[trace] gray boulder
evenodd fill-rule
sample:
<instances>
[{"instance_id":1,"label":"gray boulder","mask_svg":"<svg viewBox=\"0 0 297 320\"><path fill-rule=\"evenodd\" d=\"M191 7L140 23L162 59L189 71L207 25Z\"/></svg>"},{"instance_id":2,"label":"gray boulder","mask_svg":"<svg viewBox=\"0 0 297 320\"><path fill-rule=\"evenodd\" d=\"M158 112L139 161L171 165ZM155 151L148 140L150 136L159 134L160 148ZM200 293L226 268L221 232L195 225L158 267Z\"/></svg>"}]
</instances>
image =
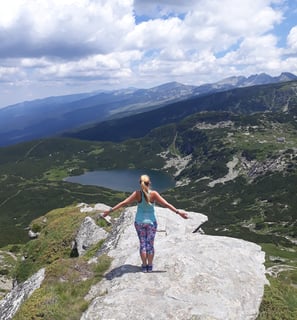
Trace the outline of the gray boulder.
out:
<instances>
[{"instance_id":1,"label":"gray boulder","mask_svg":"<svg viewBox=\"0 0 297 320\"><path fill-rule=\"evenodd\" d=\"M79 255L84 255L87 250L93 245L97 243L101 240L106 238L108 234L103 228L99 227L91 217L87 216L84 220L79 229L75 239L75 243L74 246L77 250Z\"/></svg>"}]
</instances>

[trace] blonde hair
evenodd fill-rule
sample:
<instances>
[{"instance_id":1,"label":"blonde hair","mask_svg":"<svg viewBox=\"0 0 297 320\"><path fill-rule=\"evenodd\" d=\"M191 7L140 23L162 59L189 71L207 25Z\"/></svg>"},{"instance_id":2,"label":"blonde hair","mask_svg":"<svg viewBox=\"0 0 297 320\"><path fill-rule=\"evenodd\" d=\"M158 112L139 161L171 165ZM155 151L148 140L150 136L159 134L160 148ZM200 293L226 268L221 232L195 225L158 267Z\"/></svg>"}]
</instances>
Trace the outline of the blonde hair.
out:
<instances>
[{"instance_id":1,"label":"blonde hair","mask_svg":"<svg viewBox=\"0 0 297 320\"><path fill-rule=\"evenodd\" d=\"M141 175L140 178L140 184L142 191L143 191L146 202L150 204L150 196L149 192L150 188L149 189L150 183L150 179L148 175Z\"/></svg>"}]
</instances>

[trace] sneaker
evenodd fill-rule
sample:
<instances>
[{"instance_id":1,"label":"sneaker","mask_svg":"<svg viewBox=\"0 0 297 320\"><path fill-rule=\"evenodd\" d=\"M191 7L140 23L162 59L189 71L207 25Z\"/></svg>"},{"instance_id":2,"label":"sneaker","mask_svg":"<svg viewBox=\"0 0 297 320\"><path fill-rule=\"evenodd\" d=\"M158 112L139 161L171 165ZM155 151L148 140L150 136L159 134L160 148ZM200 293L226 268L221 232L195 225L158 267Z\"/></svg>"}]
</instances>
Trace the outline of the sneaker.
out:
<instances>
[{"instance_id":1,"label":"sneaker","mask_svg":"<svg viewBox=\"0 0 297 320\"><path fill-rule=\"evenodd\" d=\"M141 267L141 271L146 273L147 272L148 272L147 266L146 265L142 265Z\"/></svg>"},{"instance_id":2,"label":"sneaker","mask_svg":"<svg viewBox=\"0 0 297 320\"><path fill-rule=\"evenodd\" d=\"M147 268L147 272L152 272L153 270L153 266L152 265L148 265Z\"/></svg>"}]
</instances>

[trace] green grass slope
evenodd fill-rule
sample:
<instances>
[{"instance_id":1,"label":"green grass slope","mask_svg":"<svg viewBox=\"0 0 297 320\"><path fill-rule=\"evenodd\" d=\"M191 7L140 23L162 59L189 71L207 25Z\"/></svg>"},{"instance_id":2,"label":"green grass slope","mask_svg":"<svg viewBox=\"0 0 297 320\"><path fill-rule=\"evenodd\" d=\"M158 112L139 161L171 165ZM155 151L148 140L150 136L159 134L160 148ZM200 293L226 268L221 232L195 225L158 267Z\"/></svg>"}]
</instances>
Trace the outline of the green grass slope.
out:
<instances>
[{"instance_id":1,"label":"green grass slope","mask_svg":"<svg viewBox=\"0 0 297 320\"><path fill-rule=\"evenodd\" d=\"M34 220L31 227L38 228L40 232L40 236L23 246L20 253L25 256L25 260L19 259L14 268L14 276L20 283L42 267L46 268L46 275L41 287L34 292L30 298L24 302L14 317L15 320L32 319L79 319L83 311L87 308L88 304L84 297L88 292L92 284L96 283L102 279L104 273L110 265L111 260L108 256L102 255L96 264L89 264L88 259L100 248L101 242L89 249L89 252L85 256L79 257L72 252L71 243L74 239L79 226L86 215L80 212L77 207L70 206L65 208L53 210L45 215Z\"/></svg>"}]
</instances>

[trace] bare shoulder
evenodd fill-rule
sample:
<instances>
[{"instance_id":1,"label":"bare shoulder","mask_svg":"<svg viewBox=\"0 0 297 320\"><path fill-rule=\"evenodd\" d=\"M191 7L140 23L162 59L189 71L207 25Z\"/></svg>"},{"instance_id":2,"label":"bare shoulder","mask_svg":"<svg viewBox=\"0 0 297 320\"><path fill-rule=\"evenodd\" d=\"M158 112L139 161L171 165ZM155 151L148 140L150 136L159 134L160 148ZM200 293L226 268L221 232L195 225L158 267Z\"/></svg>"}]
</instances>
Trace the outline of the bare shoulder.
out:
<instances>
[{"instance_id":1,"label":"bare shoulder","mask_svg":"<svg viewBox=\"0 0 297 320\"><path fill-rule=\"evenodd\" d=\"M157 199L161 196L160 195L157 191L153 190L150 192L150 196L152 200L156 200Z\"/></svg>"},{"instance_id":2,"label":"bare shoulder","mask_svg":"<svg viewBox=\"0 0 297 320\"><path fill-rule=\"evenodd\" d=\"M131 202L136 200L137 198L137 191L135 191L129 195L124 201L126 203L131 203Z\"/></svg>"}]
</instances>

